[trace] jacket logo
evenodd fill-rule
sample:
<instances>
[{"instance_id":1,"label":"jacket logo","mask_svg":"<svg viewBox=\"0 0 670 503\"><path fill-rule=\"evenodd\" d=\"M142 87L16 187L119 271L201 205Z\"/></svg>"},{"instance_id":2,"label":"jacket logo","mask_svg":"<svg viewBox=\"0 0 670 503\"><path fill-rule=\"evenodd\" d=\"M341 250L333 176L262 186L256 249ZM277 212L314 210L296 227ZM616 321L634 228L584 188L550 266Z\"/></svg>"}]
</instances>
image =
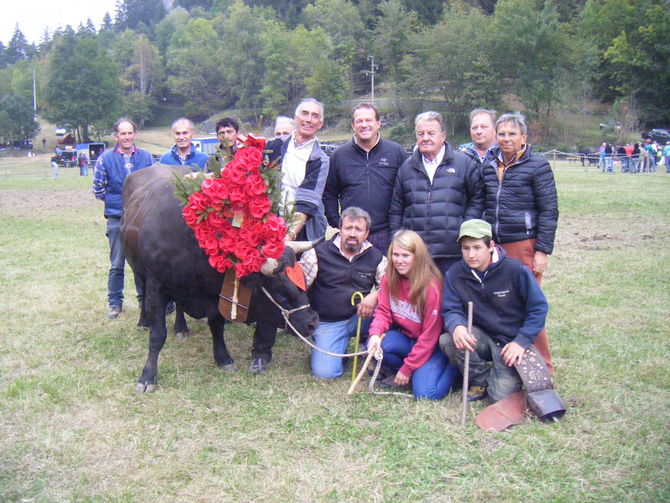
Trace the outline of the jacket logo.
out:
<instances>
[{"instance_id":1,"label":"jacket logo","mask_svg":"<svg viewBox=\"0 0 670 503\"><path fill-rule=\"evenodd\" d=\"M510 291L508 288L507 290L495 291L493 293L496 297L501 298L505 298Z\"/></svg>"},{"instance_id":2,"label":"jacket logo","mask_svg":"<svg viewBox=\"0 0 670 503\"><path fill-rule=\"evenodd\" d=\"M456 173L456 170L452 167L450 167L445 170L449 173Z\"/></svg>"},{"instance_id":3,"label":"jacket logo","mask_svg":"<svg viewBox=\"0 0 670 503\"><path fill-rule=\"evenodd\" d=\"M390 165L389 164L389 162L386 158L382 157L381 157L379 161L379 165L386 166Z\"/></svg>"}]
</instances>

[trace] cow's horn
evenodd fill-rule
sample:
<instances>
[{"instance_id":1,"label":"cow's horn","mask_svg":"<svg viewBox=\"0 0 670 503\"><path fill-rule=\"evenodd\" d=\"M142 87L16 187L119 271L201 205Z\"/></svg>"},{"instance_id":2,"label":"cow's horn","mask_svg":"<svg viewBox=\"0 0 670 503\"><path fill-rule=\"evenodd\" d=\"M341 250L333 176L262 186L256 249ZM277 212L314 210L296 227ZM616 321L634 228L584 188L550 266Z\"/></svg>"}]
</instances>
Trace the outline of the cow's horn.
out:
<instances>
[{"instance_id":1,"label":"cow's horn","mask_svg":"<svg viewBox=\"0 0 670 503\"><path fill-rule=\"evenodd\" d=\"M324 240L324 237L322 237L313 241L290 241L285 244L292 248L296 254L304 252L312 248Z\"/></svg>"},{"instance_id":2,"label":"cow's horn","mask_svg":"<svg viewBox=\"0 0 670 503\"><path fill-rule=\"evenodd\" d=\"M278 262L277 259L271 258L267 258L265 263L261 266L261 273L266 276L274 276L274 273L278 266Z\"/></svg>"}]
</instances>

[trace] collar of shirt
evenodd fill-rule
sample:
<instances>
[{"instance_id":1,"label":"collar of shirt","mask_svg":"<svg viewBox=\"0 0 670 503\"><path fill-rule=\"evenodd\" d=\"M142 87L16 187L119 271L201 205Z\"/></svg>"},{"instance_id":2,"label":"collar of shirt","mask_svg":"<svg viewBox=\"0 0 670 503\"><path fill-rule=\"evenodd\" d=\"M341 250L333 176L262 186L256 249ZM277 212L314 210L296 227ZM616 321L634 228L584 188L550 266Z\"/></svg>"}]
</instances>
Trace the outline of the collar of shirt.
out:
<instances>
[{"instance_id":1,"label":"collar of shirt","mask_svg":"<svg viewBox=\"0 0 670 503\"><path fill-rule=\"evenodd\" d=\"M341 238L339 234L334 238L333 243L337 248L341 254L351 262L355 256L359 255L372 246L372 245L369 241L365 240L360 250L356 254L349 258L345 256L342 252L341 243Z\"/></svg>"},{"instance_id":2,"label":"collar of shirt","mask_svg":"<svg viewBox=\"0 0 670 503\"><path fill-rule=\"evenodd\" d=\"M431 182L432 183L437 168L443 160L445 153L446 149L444 143L439 152L432 161L428 160L425 156L422 155L423 164L425 168Z\"/></svg>"},{"instance_id":3,"label":"collar of shirt","mask_svg":"<svg viewBox=\"0 0 670 503\"><path fill-rule=\"evenodd\" d=\"M115 145L113 152L116 153L120 154L124 154L119 147L118 143L117 145ZM131 152L126 155L131 155L136 153L138 152L138 148L134 145L133 144L133 148Z\"/></svg>"},{"instance_id":4,"label":"collar of shirt","mask_svg":"<svg viewBox=\"0 0 670 503\"><path fill-rule=\"evenodd\" d=\"M376 140L369 150L370 151L376 147L377 145L381 140L381 135L378 131L377 135ZM358 143L357 139L355 135L353 137L353 141L355 145L364 150L366 150L361 147L359 141Z\"/></svg>"}]
</instances>

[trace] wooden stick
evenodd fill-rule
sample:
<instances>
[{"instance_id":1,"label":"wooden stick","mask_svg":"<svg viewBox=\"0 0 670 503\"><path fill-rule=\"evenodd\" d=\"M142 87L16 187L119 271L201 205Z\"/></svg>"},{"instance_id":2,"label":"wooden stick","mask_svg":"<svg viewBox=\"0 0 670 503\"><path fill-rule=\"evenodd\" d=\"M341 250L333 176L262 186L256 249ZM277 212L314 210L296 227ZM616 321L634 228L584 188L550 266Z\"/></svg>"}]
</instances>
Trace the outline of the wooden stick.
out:
<instances>
[{"instance_id":1,"label":"wooden stick","mask_svg":"<svg viewBox=\"0 0 670 503\"><path fill-rule=\"evenodd\" d=\"M347 395L352 395L356 387L360 381L362 377L366 371L374 355L373 351L369 351L365 361L359 373L347 392Z\"/></svg>"},{"instance_id":2,"label":"wooden stick","mask_svg":"<svg viewBox=\"0 0 670 503\"><path fill-rule=\"evenodd\" d=\"M468 403L467 397L469 384L469 369L470 351L465 349L465 357L463 371L462 409L461 424L463 427L466 422ZM468 320L467 333L470 338L472 335L473 313L473 303L471 300L468 304Z\"/></svg>"}]
</instances>

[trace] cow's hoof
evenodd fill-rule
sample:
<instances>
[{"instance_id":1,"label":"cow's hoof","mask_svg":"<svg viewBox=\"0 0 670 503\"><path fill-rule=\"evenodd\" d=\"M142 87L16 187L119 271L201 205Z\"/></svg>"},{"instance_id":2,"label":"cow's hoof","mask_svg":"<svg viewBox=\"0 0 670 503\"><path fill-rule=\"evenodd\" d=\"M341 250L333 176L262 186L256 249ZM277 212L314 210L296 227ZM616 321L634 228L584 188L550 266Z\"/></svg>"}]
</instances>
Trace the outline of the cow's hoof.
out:
<instances>
[{"instance_id":1,"label":"cow's hoof","mask_svg":"<svg viewBox=\"0 0 670 503\"><path fill-rule=\"evenodd\" d=\"M135 391L137 393L153 393L155 390L156 384L138 382L136 386Z\"/></svg>"},{"instance_id":2,"label":"cow's hoof","mask_svg":"<svg viewBox=\"0 0 670 503\"><path fill-rule=\"evenodd\" d=\"M175 332L174 337L175 335L175 338L183 340L188 338L190 335L190 331L186 330L184 331Z\"/></svg>"},{"instance_id":3,"label":"cow's hoof","mask_svg":"<svg viewBox=\"0 0 670 503\"><path fill-rule=\"evenodd\" d=\"M237 366L233 363L227 363L229 364L220 365L219 368L224 371L227 372L236 372L239 370Z\"/></svg>"},{"instance_id":4,"label":"cow's hoof","mask_svg":"<svg viewBox=\"0 0 670 503\"><path fill-rule=\"evenodd\" d=\"M271 362L262 358L254 358L249 368L249 371L254 374L261 374L266 372Z\"/></svg>"}]
</instances>

